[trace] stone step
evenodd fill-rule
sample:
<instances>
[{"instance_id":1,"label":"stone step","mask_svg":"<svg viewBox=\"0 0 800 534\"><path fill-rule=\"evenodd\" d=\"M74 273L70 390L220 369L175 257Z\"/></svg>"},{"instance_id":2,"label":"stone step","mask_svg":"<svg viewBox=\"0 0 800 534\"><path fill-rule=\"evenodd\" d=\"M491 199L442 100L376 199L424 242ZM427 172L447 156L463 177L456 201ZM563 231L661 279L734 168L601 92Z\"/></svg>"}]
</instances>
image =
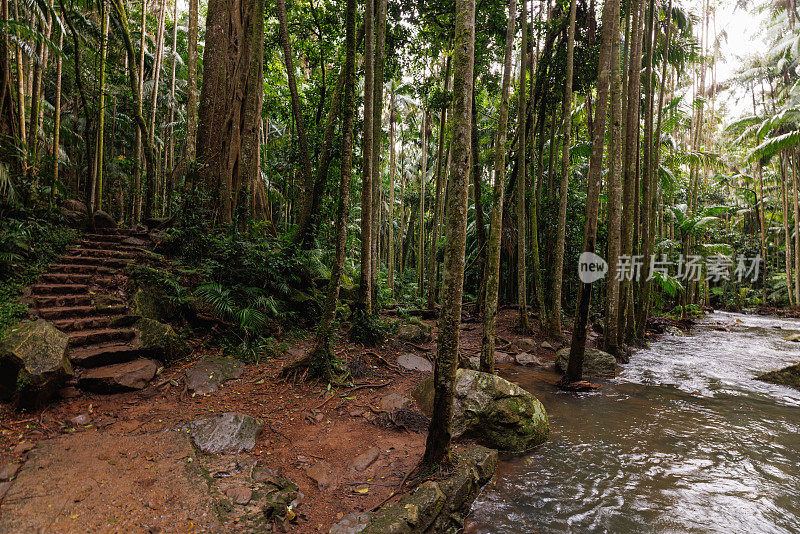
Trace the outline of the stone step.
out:
<instances>
[{"instance_id":1,"label":"stone step","mask_svg":"<svg viewBox=\"0 0 800 534\"><path fill-rule=\"evenodd\" d=\"M75 347L93 344L106 343L132 340L136 334L136 330L125 328L101 328L97 329L91 329L69 332L67 334L69 338L69 347Z\"/></svg>"},{"instance_id":2,"label":"stone step","mask_svg":"<svg viewBox=\"0 0 800 534\"><path fill-rule=\"evenodd\" d=\"M79 367L90 368L120 363L130 361L143 356L149 356L144 351L135 346L135 344L113 343L88 345L75 348L70 351L70 358L73 364Z\"/></svg>"},{"instance_id":3,"label":"stone step","mask_svg":"<svg viewBox=\"0 0 800 534\"><path fill-rule=\"evenodd\" d=\"M88 293L89 286L85 284L55 283L51 283L49 284L36 284L31 287L32 293L35 295L73 295L77 294Z\"/></svg>"},{"instance_id":4,"label":"stone step","mask_svg":"<svg viewBox=\"0 0 800 534\"><path fill-rule=\"evenodd\" d=\"M80 388L99 393L111 393L143 389L155 376L161 365L158 361L142 358L131 361L88 369L81 374L78 379L78 384Z\"/></svg>"},{"instance_id":5,"label":"stone step","mask_svg":"<svg viewBox=\"0 0 800 534\"><path fill-rule=\"evenodd\" d=\"M64 273L91 274L113 274L119 270L100 265L80 264L75 264L57 263L49 265L49 273L53 274Z\"/></svg>"},{"instance_id":6,"label":"stone step","mask_svg":"<svg viewBox=\"0 0 800 534\"><path fill-rule=\"evenodd\" d=\"M118 321L122 319L125 315L93 315L85 317L75 317L53 320L52 322L56 328L68 333L88 330L93 329L100 329L112 327Z\"/></svg>"},{"instance_id":7,"label":"stone step","mask_svg":"<svg viewBox=\"0 0 800 534\"><path fill-rule=\"evenodd\" d=\"M108 257L126 259L132 260L136 258L137 254L136 252L117 250L113 248L84 248L79 247L70 249L69 253L74 256L75 255L104 258Z\"/></svg>"},{"instance_id":8,"label":"stone step","mask_svg":"<svg viewBox=\"0 0 800 534\"><path fill-rule=\"evenodd\" d=\"M92 305L92 297L88 292L85 294L58 295L47 295L35 296L35 301L37 308L41 309L46 308L58 308L71 307L88 306Z\"/></svg>"},{"instance_id":9,"label":"stone step","mask_svg":"<svg viewBox=\"0 0 800 534\"><path fill-rule=\"evenodd\" d=\"M121 269L128 265L133 260L129 259L108 257L102 257L88 256L77 254L72 254L62 257L59 261L63 264L92 265L109 267L110 268Z\"/></svg>"},{"instance_id":10,"label":"stone step","mask_svg":"<svg viewBox=\"0 0 800 534\"><path fill-rule=\"evenodd\" d=\"M44 283L61 284L89 284L94 276L94 274L82 273L59 273L49 272L40 276L40 281Z\"/></svg>"},{"instance_id":11,"label":"stone step","mask_svg":"<svg viewBox=\"0 0 800 534\"><path fill-rule=\"evenodd\" d=\"M70 318L94 316L95 315L121 315L128 309L123 303L118 305L102 306L91 305L44 308L38 308L38 315L43 318L49 320L60 320Z\"/></svg>"}]
</instances>

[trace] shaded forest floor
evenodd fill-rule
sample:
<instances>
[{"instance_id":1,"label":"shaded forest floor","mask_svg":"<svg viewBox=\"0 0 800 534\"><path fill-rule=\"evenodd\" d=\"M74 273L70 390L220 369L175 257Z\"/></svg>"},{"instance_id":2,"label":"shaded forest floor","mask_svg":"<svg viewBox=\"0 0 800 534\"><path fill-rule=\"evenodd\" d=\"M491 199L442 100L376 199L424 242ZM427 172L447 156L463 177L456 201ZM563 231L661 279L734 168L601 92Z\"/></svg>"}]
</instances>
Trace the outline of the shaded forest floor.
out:
<instances>
[{"instance_id":1,"label":"shaded forest floor","mask_svg":"<svg viewBox=\"0 0 800 534\"><path fill-rule=\"evenodd\" d=\"M169 487L181 487L166 474L188 461L178 452L172 455L175 465L159 464L155 449L145 463L139 455L110 460L108 451L122 450L130 439L141 444L196 419L226 412L239 412L262 419L266 424L254 448L244 456L286 476L298 485L304 498L296 511L299 517L286 527L295 532L325 532L346 513L371 509L389 497L422 456L427 428L423 418L394 422L382 409L391 393L411 398L416 385L432 373L401 370L396 364L399 355L411 353L433 359L436 347L434 326L434 341L419 345L390 340L381 347L368 349L341 338L335 349L339 358L359 367L363 375L354 380L355 387L330 388L320 384L287 382L279 377L280 367L310 347L311 337L299 341L282 357L246 367L242 376L207 396L187 394L182 374L198 359L214 354L199 353L165 370L155 384L142 391L112 395L83 394L54 402L37 413L20 414L3 405L0 411L0 467L24 462L30 447L45 440L76 439L76 444L44 461L44 465L79 463L84 471L74 483L56 490L77 493L60 506L50 527L57 531L134 529L143 531L211 529L215 514L227 521L227 528L235 529L237 518L216 511L212 497L203 498L202 492L191 499L191 489L167 491ZM498 350L513 354L519 344L537 348L525 350L539 361L536 371L554 385L560 377L553 371L554 349L540 347L543 337L536 332L523 337L515 333L518 314L512 309L503 309L498 318ZM481 322L470 322L462 324L462 350L465 357L480 355ZM375 461L362 470L357 470L353 460L369 450ZM115 493L104 495L103 478L111 477ZM16 507L14 513L38 514L36 510ZM40 469L43 482L50 478L49 469ZM119 461L127 468L108 470Z\"/></svg>"}]
</instances>

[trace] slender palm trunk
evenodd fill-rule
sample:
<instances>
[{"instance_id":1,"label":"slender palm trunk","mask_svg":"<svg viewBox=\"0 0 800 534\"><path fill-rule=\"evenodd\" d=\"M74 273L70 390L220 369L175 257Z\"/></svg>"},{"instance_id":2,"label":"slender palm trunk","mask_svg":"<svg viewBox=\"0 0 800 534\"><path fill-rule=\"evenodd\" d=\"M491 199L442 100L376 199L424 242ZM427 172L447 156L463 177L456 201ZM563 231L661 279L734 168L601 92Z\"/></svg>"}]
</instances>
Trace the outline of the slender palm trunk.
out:
<instances>
[{"instance_id":1,"label":"slender palm trunk","mask_svg":"<svg viewBox=\"0 0 800 534\"><path fill-rule=\"evenodd\" d=\"M53 151L52 155L53 161L53 167L50 196L51 202L55 199L55 194L59 181L60 136L61 114L62 73L62 55L57 53L56 66L56 85L53 127ZM59 50L63 50L63 32L59 32Z\"/></svg>"},{"instance_id":2,"label":"slender palm trunk","mask_svg":"<svg viewBox=\"0 0 800 534\"><path fill-rule=\"evenodd\" d=\"M562 293L563 280L566 221L570 166L569 165L569 151L571 140L571 106L573 83L574 53L576 9L576 0L571 0L567 38L566 77L562 102L562 146L560 176L558 217L556 233L556 248L555 253L552 304L552 312L550 328L552 335L561 337Z\"/></svg>"},{"instance_id":3,"label":"slender palm trunk","mask_svg":"<svg viewBox=\"0 0 800 534\"><path fill-rule=\"evenodd\" d=\"M375 42L374 19L374 0L366 0L364 20L365 32L364 55L365 76L364 85L364 106L363 143L362 147L363 161L361 211L361 254L359 300L359 305L364 312L370 313L373 309L372 294L372 247L373 211L374 205L372 181L373 177L373 170L372 159L373 155L374 83L374 49Z\"/></svg>"},{"instance_id":4,"label":"slender palm trunk","mask_svg":"<svg viewBox=\"0 0 800 534\"><path fill-rule=\"evenodd\" d=\"M530 326L527 305L526 239L526 179L526 128L525 98L526 90L526 70L527 34L527 0L522 0L522 17L519 77L518 102L518 132L519 138L517 156L518 173L516 185L516 214L517 236L517 302L519 313L519 327L524 332L530 331ZM541 295L541 287L537 287L538 294ZM545 321L547 317L541 316L540 320ZM540 306L543 313L545 306Z\"/></svg>"},{"instance_id":5,"label":"slender palm trunk","mask_svg":"<svg viewBox=\"0 0 800 534\"><path fill-rule=\"evenodd\" d=\"M198 99L197 84L197 53L199 0L189 0L189 12L187 54L187 94L186 117L186 130L185 151L186 161L191 164L195 158L196 150L197 110Z\"/></svg>"},{"instance_id":6,"label":"slender palm trunk","mask_svg":"<svg viewBox=\"0 0 800 534\"><path fill-rule=\"evenodd\" d=\"M388 251L387 264L388 268L387 279L390 295L394 296L395 251L394 240L394 214L395 192L396 159L395 138L395 134L397 118L397 114L395 102L395 95L393 91L390 100L390 127L389 134L390 156L389 183L388 228Z\"/></svg>"},{"instance_id":7,"label":"slender palm trunk","mask_svg":"<svg viewBox=\"0 0 800 534\"><path fill-rule=\"evenodd\" d=\"M597 99L593 126L592 147L588 175L588 187L583 245L582 250L586 252L595 252L597 232L599 201L602 177L603 150L610 83L610 65L614 39L618 30L619 14L619 0L607 0L603 8L600 50L598 64ZM581 380L586 341L586 334L592 290L592 283L581 283L579 302L577 307L566 376L566 381L571 383Z\"/></svg>"},{"instance_id":8,"label":"slender palm trunk","mask_svg":"<svg viewBox=\"0 0 800 534\"><path fill-rule=\"evenodd\" d=\"M427 307L431 309L435 306L436 288L436 267L438 250L440 213L439 207L443 192L443 178L442 173L444 162L444 146L447 116L447 106L443 105L440 112L440 116L438 138L437 159L435 181L435 189L433 219L431 223L431 237L427 265ZM448 56L444 71L443 88L444 94L448 94L451 62Z\"/></svg>"},{"instance_id":9,"label":"slender palm trunk","mask_svg":"<svg viewBox=\"0 0 800 534\"><path fill-rule=\"evenodd\" d=\"M495 328L498 304L502 223L503 217L504 193L506 162L505 163L508 113L514 29L516 14L516 0L509 0L508 19L506 33L504 64L498 124L494 152L494 172L493 205L491 214L489 239L487 243L486 298L484 305L483 330L480 364L481 372L494 373Z\"/></svg>"}]
</instances>

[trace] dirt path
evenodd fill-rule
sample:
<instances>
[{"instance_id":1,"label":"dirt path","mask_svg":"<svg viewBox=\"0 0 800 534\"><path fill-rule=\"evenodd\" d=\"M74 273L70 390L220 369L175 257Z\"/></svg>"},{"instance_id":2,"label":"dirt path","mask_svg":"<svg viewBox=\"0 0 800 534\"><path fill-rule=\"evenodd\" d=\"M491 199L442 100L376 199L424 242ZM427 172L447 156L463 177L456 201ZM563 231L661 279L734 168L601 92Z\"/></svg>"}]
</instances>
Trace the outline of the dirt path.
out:
<instances>
[{"instance_id":1,"label":"dirt path","mask_svg":"<svg viewBox=\"0 0 800 534\"><path fill-rule=\"evenodd\" d=\"M292 384L279 379L279 370L292 354L257 365L248 365L241 377L208 396L187 394L181 377L191 361L166 370L156 385L139 392L105 395L84 394L54 403L36 414L17 414L3 407L0 416L0 466L26 461L8 490L0 506L0 531L26 531L42 525L48 531L71 532L98 531L196 531L243 530L236 522L242 507L219 507L226 499L210 487L211 472L221 463L265 467L292 479L302 494L295 521L285 526L293 532L326 532L343 514L371 509L391 494L424 452L424 431L411 431L387 422L380 405L391 394L410 397L417 383L431 373L398 370L395 363L400 354L434 355L435 342L412 346L393 340L377 350L346 343L337 347L338 357L350 363L360 359L365 375L356 379L356 387L328 389L320 384ZM240 412L266 421L255 447L242 457L205 457L197 454L184 434L173 432L191 420L226 412ZM463 341L465 357L480 344L480 324L464 324ZM518 340L512 329L517 314L504 310L500 318L500 336L509 343ZM306 349L309 341L300 341L290 353ZM540 357L552 359L552 351L543 351ZM29 454L23 451L33 444L38 444Z\"/></svg>"}]
</instances>

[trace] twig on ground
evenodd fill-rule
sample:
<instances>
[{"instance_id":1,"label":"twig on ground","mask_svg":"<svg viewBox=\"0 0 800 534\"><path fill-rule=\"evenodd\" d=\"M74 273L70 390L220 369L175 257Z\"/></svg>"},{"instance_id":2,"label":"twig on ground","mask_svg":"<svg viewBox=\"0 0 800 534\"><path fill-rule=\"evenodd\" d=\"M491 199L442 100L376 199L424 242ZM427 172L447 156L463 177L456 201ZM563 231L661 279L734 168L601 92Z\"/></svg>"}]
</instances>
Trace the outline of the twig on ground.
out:
<instances>
[{"instance_id":1,"label":"twig on ground","mask_svg":"<svg viewBox=\"0 0 800 534\"><path fill-rule=\"evenodd\" d=\"M371 383L361 384L356 386L349 389L351 392L359 389L368 388L379 388L384 387L392 383L392 380L385 381L387 382L376 384Z\"/></svg>"}]
</instances>

